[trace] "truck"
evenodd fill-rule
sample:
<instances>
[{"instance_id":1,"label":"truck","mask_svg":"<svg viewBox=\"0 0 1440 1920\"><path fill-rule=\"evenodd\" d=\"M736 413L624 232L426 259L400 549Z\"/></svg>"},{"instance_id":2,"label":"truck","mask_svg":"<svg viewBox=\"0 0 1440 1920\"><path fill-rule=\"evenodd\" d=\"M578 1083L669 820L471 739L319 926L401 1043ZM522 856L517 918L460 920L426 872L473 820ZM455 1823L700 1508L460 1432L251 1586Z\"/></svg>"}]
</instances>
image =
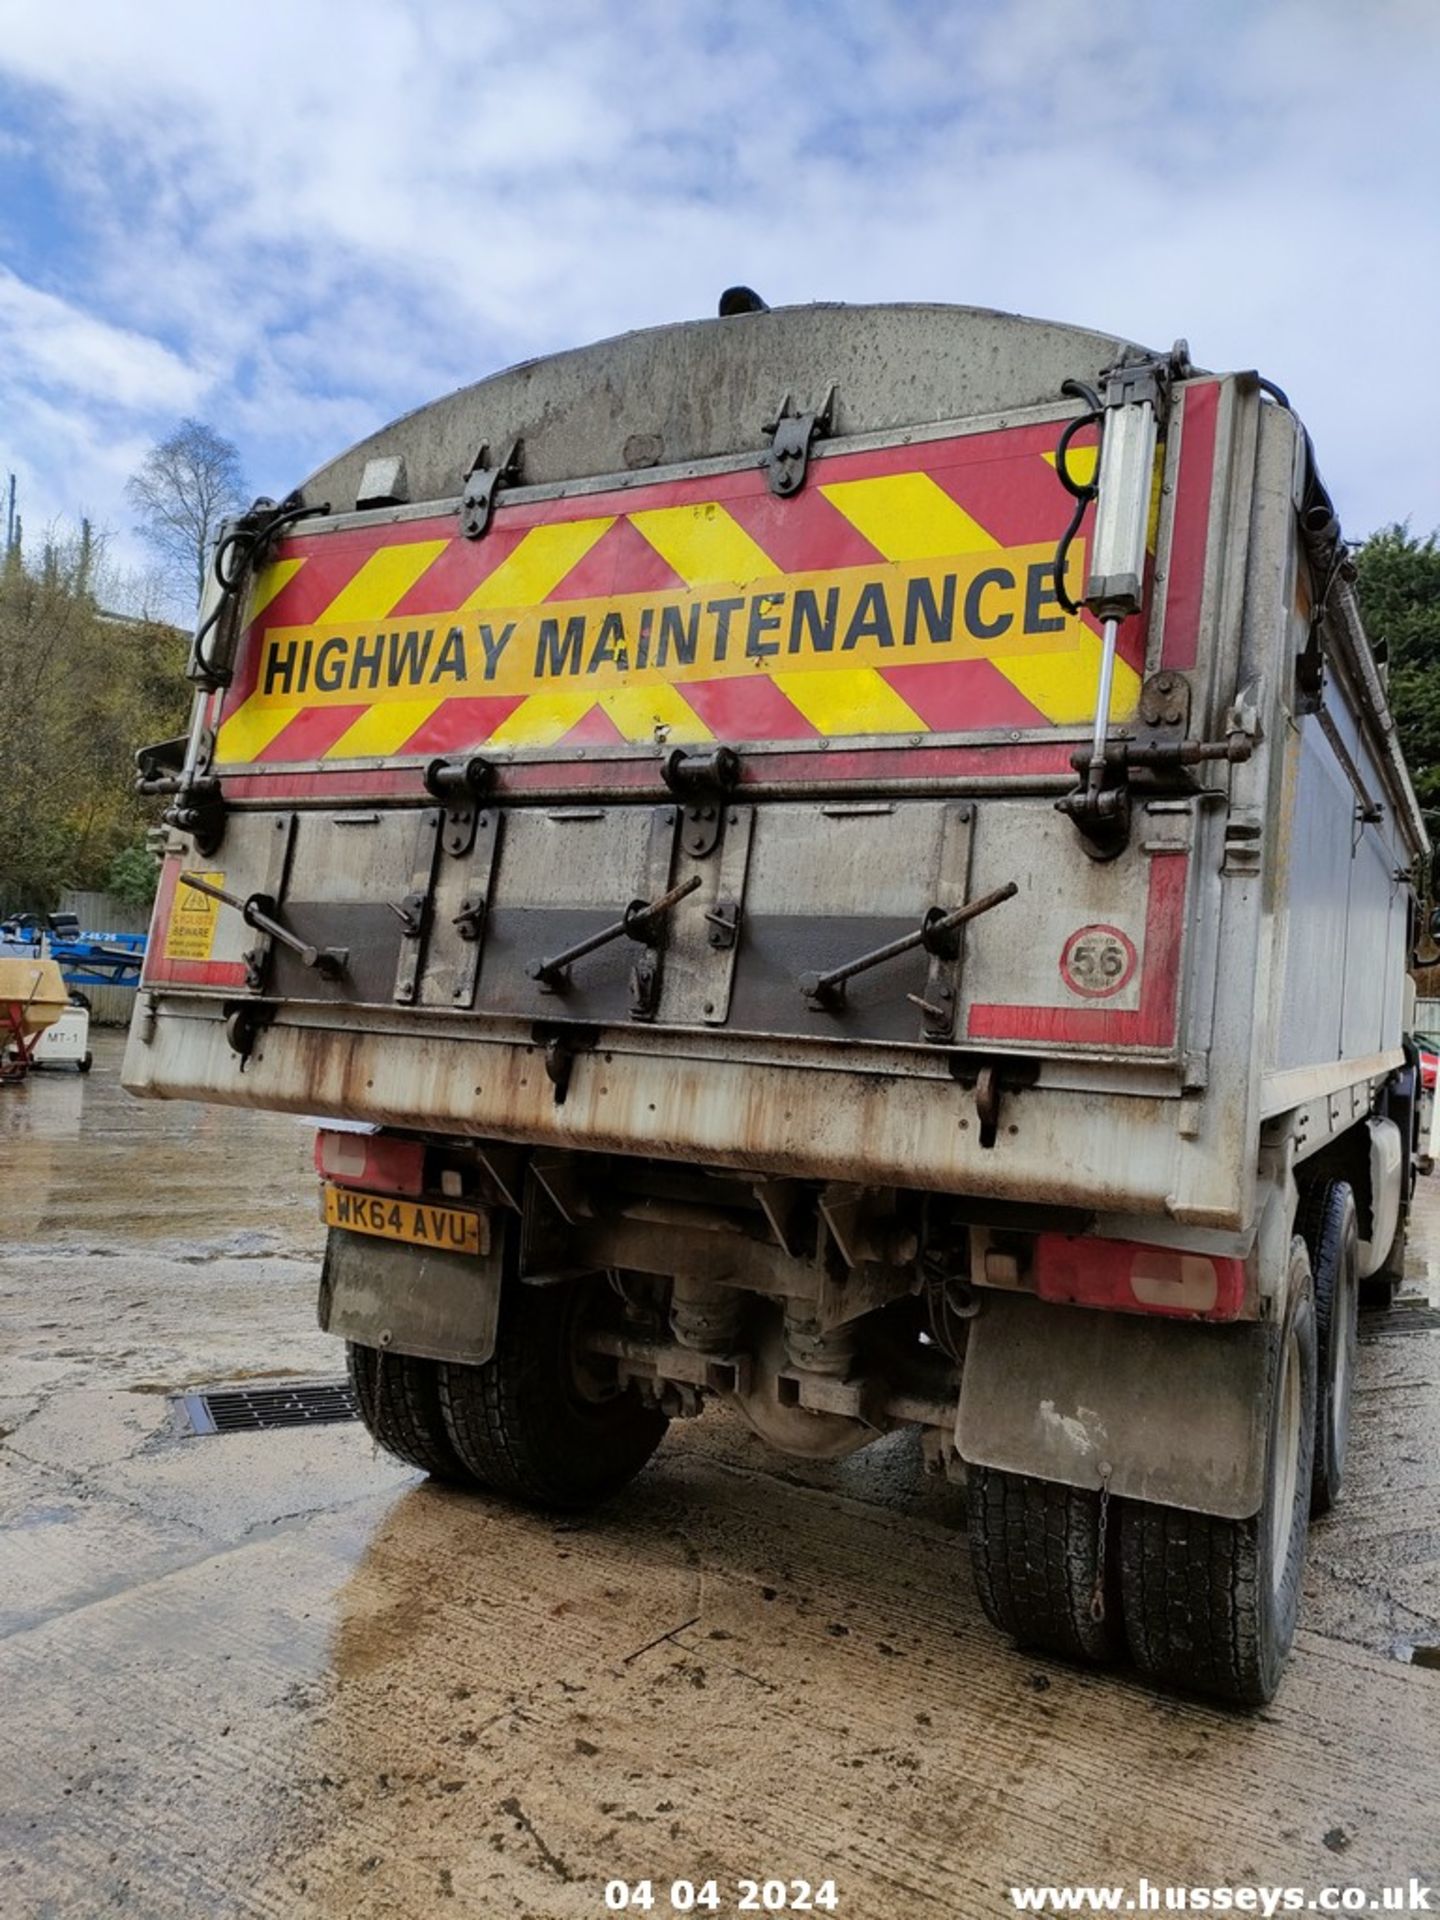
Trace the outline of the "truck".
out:
<instances>
[{"instance_id":1,"label":"truck","mask_svg":"<svg viewBox=\"0 0 1440 1920\"><path fill-rule=\"evenodd\" d=\"M190 731L139 754L141 788L166 800L163 868L123 1075L130 1092L313 1115L326 1242L318 1318L345 1343L359 1414L382 1448L437 1478L550 1509L585 1508L637 1476L675 1421L727 1402L771 1449L824 1462L906 1428L914 1467L966 1484L972 1574L988 1619L1022 1645L1249 1706L1273 1696L1296 1630L1308 1529L1344 1483L1361 1290L1386 1292L1401 1273L1419 1139L1406 980L1430 852L1340 530L1307 433L1279 386L1084 329L951 305L770 307L736 287L711 319L663 326L519 364L402 418L224 527L194 636Z\"/></svg>"}]
</instances>

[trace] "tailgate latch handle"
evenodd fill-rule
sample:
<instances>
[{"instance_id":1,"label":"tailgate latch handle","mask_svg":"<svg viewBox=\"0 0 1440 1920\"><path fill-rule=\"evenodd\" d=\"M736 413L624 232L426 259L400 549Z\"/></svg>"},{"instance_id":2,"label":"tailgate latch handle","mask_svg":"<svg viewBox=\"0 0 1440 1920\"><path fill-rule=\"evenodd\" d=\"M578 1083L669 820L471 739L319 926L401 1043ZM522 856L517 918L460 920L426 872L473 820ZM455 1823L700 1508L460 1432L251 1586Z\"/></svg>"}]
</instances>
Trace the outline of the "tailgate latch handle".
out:
<instances>
[{"instance_id":1,"label":"tailgate latch handle","mask_svg":"<svg viewBox=\"0 0 1440 1920\"><path fill-rule=\"evenodd\" d=\"M421 892L410 892L399 902L386 902L389 909L401 922L403 938L418 940L424 933L429 916L430 904L428 896Z\"/></svg>"},{"instance_id":2,"label":"tailgate latch handle","mask_svg":"<svg viewBox=\"0 0 1440 1920\"><path fill-rule=\"evenodd\" d=\"M303 941L275 917L277 904L267 895L257 893L243 899L192 874L182 873L178 876L180 884L230 906L240 913L245 923L295 954L301 964L316 971L322 978L337 979L348 969L349 948L322 948Z\"/></svg>"},{"instance_id":3,"label":"tailgate latch handle","mask_svg":"<svg viewBox=\"0 0 1440 1920\"><path fill-rule=\"evenodd\" d=\"M490 523L497 489L503 484L513 485L520 479L523 442L519 437L513 439L507 452L498 464L490 464L488 444L482 443L466 476L461 505L461 532L466 539L474 540L483 537Z\"/></svg>"},{"instance_id":4,"label":"tailgate latch handle","mask_svg":"<svg viewBox=\"0 0 1440 1920\"><path fill-rule=\"evenodd\" d=\"M933 957L952 962L960 956L960 930L965 924L1015 896L1019 887L1012 881L953 910L931 907L917 930L825 973L808 972L800 977L799 988L812 1009L834 1013L844 1010L847 983L853 978L921 946Z\"/></svg>"},{"instance_id":5,"label":"tailgate latch handle","mask_svg":"<svg viewBox=\"0 0 1440 1920\"><path fill-rule=\"evenodd\" d=\"M568 970L576 961L622 937L628 937L647 947L656 946L661 922L676 905L701 885L701 875L694 875L651 902L636 900L629 905L620 919L551 958L532 962L528 969L529 976L548 991L563 992L568 985Z\"/></svg>"}]
</instances>

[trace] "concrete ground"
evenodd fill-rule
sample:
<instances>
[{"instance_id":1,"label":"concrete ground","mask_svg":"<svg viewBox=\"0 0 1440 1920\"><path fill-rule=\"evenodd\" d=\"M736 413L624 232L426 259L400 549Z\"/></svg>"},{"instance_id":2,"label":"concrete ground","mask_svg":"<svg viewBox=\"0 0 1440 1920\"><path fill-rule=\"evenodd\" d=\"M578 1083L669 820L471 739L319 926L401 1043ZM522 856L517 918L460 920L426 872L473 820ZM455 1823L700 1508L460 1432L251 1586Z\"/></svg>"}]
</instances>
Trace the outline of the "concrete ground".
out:
<instances>
[{"instance_id":1,"label":"concrete ground","mask_svg":"<svg viewBox=\"0 0 1440 1920\"><path fill-rule=\"evenodd\" d=\"M678 1428L636 1487L593 1519L557 1522L436 1488L374 1453L359 1426L188 1438L168 1394L198 1384L339 1373L340 1352L313 1324L319 1233L307 1131L292 1119L129 1101L118 1087L119 1040L101 1035L90 1079L56 1073L0 1092L0 1906L4 1916L396 1915L600 1916L607 1880L653 1880L662 1914L674 1879L716 1879L728 1914L742 1878L833 1879L847 1920L1005 1913L1011 1884L1072 1881L1386 1886L1418 1872L1440 1889L1440 1675L1407 1655L1440 1644L1440 1314L1440 1193L1423 1199L1411 1305L1369 1324L1361 1352L1350 1490L1342 1511L1314 1529L1299 1648L1273 1708L1246 1718L1014 1652L984 1622L968 1583L962 1494L919 1482L916 1452L902 1436L832 1469L794 1469L718 1415Z\"/></svg>"}]
</instances>

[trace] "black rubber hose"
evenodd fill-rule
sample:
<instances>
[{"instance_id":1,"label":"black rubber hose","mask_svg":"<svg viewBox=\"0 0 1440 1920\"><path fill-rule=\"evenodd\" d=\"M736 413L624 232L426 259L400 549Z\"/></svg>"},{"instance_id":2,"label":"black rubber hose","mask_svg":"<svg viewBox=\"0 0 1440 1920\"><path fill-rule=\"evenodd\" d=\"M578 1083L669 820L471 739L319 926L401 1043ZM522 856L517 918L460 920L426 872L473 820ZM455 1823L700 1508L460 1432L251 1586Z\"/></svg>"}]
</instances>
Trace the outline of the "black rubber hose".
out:
<instances>
[{"instance_id":1,"label":"black rubber hose","mask_svg":"<svg viewBox=\"0 0 1440 1920\"><path fill-rule=\"evenodd\" d=\"M263 503L269 510L256 525L235 527L217 543L213 563L215 577L222 590L222 598L196 633L193 645L194 660L202 675L212 678L214 671L204 652L204 642L221 617L229 597L239 591L252 564L266 545L299 520L329 512L328 503L308 508L291 499L276 508L270 502ZM246 518L253 518L261 512L262 503L257 501ZM231 554L235 556L233 565L228 564Z\"/></svg>"},{"instance_id":2,"label":"black rubber hose","mask_svg":"<svg viewBox=\"0 0 1440 1920\"><path fill-rule=\"evenodd\" d=\"M1103 428L1103 410L1097 394L1085 383L1068 379L1061 389L1066 396L1084 399L1089 403L1090 410L1067 423L1057 444L1055 458L1057 477L1076 502L1074 512L1057 546L1053 570L1056 597L1063 610L1072 616L1079 615L1080 607L1070 596L1065 581L1069 550L1080 529L1086 510L1099 494L1097 481L1081 482L1069 471L1068 458L1072 440L1083 429L1094 426Z\"/></svg>"}]
</instances>

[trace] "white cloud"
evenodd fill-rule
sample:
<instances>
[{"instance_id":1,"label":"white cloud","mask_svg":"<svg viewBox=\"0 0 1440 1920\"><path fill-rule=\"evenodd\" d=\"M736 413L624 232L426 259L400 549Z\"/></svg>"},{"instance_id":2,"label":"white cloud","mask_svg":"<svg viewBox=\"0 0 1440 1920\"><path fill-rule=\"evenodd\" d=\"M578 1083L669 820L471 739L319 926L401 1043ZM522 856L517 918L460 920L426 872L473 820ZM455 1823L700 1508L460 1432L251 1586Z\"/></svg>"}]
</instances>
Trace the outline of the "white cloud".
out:
<instances>
[{"instance_id":1,"label":"white cloud","mask_svg":"<svg viewBox=\"0 0 1440 1920\"><path fill-rule=\"evenodd\" d=\"M0 358L7 364L9 381L30 381L41 388L127 408L185 408L195 403L207 380L178 355L142 333L106 323L58 297L34 288L0 265Z\"/></svg>"},{"instance_id":2,"label":"white cloud","mask_svg":"<svg viewBox=\"0 0 1440 1920\"><path fill-rule=\"evenodd\" d=\"M1163 344L1182 331L1206 365L1257 365L1294 392L1352 531L1409 511L1422 526L1440 521L1440 400L1425 375L1439 290L1430 196L1440 169L1440 17L1426 0L1203 0L1084 9L1074 0L892 0L688 5L442 0L400 9L383 0L255 0L243 22L176 0L71 0L62 11L0 0L0 69L21 102L43 103L51 179L80 236L47 293L22 292L28 369L77 412L121 408L131 434L198 407L244 445L258 483L275 490L389 415L512 360L625 328L708 312L726 282L747 279L774 300L933 298L1017 308ZM57 491L65 476L36 452Z\"/></svg>"}]
</instances>

